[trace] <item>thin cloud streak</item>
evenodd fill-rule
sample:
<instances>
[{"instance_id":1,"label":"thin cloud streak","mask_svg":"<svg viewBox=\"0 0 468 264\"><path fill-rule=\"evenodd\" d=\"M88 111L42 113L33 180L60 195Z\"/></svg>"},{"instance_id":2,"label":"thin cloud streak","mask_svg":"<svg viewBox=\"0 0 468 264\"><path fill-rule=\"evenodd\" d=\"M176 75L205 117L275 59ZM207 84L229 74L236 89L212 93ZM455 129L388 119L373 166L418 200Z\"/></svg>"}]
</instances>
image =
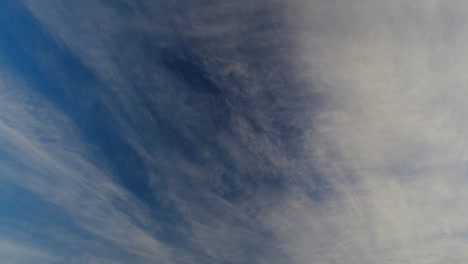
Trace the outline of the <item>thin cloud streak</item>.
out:
<instances>
[{"instance_id":1,"label":"thin cloud streak","mask_svg":"<svg viewBox=\"0 0 468 264\"><path fill-rule=\"evenodd\" d=\"M77 229L68 232L83 232L97 239L106 241L105 247L118 247L130 256L134 256L133 260L142 263L149 261L174 261L178 258L171 255L171 250L155 239L147 230L157 228L148 215L148 209L137 201L133 196L116 184L103 167L99 168L85 157L89 153L72 122L62 113L47 102L38 94L31 90L21 81L4 74L2 80L2 95L0 128L2 148L10 158L18 163L18 168L2 164L1 169L2 181L10 182L38 195L43 199L59 207L62 214L70 216ZM178 251L179 257L184 254Z\"/></svg>"}]
</instances>

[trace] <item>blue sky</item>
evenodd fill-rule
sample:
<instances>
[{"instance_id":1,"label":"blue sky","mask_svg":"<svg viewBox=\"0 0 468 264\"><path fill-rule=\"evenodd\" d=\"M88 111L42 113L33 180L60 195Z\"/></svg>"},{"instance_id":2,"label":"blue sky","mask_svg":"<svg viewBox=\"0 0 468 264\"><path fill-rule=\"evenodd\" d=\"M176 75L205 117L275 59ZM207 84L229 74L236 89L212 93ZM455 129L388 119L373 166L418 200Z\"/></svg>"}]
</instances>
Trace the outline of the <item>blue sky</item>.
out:
<instances>
[{"instance_id":1,"label":"blue sky","mask_svg":"<svg viewBox=\"0 0 468 264\"><path fill-rule=\"evenodd\" d=\"M468 230L466 165L467 129L466 55L468 5L454 1L325 1L317 0L273 1L105 1L5 0L0 11L0 257L9 263L415 263L460 263L468 257L466 234Z\"/></svg>"}]
</instances>

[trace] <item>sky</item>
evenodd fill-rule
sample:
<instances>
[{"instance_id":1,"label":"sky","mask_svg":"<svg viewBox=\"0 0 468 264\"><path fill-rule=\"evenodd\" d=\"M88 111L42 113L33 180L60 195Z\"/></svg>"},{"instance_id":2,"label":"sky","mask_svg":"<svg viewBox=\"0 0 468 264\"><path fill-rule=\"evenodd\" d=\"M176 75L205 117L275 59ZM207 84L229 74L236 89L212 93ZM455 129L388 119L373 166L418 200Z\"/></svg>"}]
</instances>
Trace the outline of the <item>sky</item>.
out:
<instances>
[{"instance_id":1,"label":"sky","mask_svg":"<svg viewBox=\"0 0 468 264\"><path fill-rule=\"evenodd\" d=\"M468 259L468 118L468 49L468 4L463 1L442 0L388 1L358 0L208 0L186 1L144 0L0 0L0 199L0 259L10 264L233 263L321 264L462 263Z\"/></svg>"}]
</instances>

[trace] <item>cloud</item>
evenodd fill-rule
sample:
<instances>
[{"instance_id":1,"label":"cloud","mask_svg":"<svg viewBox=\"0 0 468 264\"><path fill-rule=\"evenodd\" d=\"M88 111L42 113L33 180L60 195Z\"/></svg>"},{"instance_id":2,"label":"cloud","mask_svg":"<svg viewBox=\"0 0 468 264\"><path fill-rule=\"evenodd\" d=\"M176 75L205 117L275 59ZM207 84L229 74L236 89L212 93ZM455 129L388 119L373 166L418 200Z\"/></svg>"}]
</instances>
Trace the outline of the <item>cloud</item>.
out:
<instances>
[{"instance_id":1,"label":"cloud","mask_svg":"<svg viewBox=\"0 0 468 264\"><path fill-rule=\"evenodd\" d=\"M327 201L317 204L302 196L294 197L283 206L284 213L275 214L274 227L286 239L285 248L297 263L392 263L396 262L415 263L457 263L466 258L468 220L463 209L466 203L466 118L462 117L466 110L466 60L464 48L466 44L466 5L454 2L430 1L411 3L396 1L381 3L366 1L312 1L299 4L295 14L303 60L309 66L304 74L318 83L315 89L321 89L328 101L312 121L317 131L311 134L309 144L315 166L332 184L335 195Z\"/></svg>"},{"instance_id":2,"label":"cloud","mask_svg":"<svg viewBox=\"0 0 468 264\"><path fill-rule=\"evenodd\" d=\"M29 263L33 262L40 263L53 263L56 261L56 257L48 254L44 252L33 247L28 247L23 244L25 243L17 243L13 241L5 240L0 240L0 255L3 260L9 263Z\"/></svg>"},{"instance_id":3,"label":"cloud","mask_svg":"<svg viewBox=\"0 0 468 264\"><path fill-rule=\"evenodd\" d=\"M466 258L467 216L465 212L467 182L464 178L466 158L466 91L465 86L466 6L455 1L377 2L364 0L344 1L293 1L286 4L273 1L210 1L182 4L164 1L119 1L112 5L105 1L24 1L23 23L39 31L29 39L37 48L21 50L30 68L10 58L2 70L0 113L1 180L37 196L23 198L27 208L47 206L51 223L24 220L36 228L29 237L17 226L4 234L22 249L42 243L41 238L55 238L40 250L60 261L66 259L81 263L146 263L151 262L172 263L395 263L458 263ZM64 243L79 245L80 250L48 250ZM16 22L18 32L28 32L28 27ZM15 36L12 43L25 43ZM44 56L51 63L43 64Z\"/></svg>"},{"instance_id":4,"label":"cloud","mask_svg":"<svg viewBox=\"0 0 468 264\"><path fill-rule=\"evenodd\" d=\"M32 51L25 48L23 57L38 67L19 77L33 87L24 94L36 92L41 103L50 105L51 110L42 113L43 106L35 106L28 115L5 111L4 120L12 119L1 127L16 159L24 163L29 159L35 161L24 166L30 170L41 170L41 174L30 175L26 171L15 183L29 189L66 210L78 227L93 235L91 241L104 240L101 245L109 255L96 254L93 258L117 261L111 254L120 248L129 260L186 263L193 259L206 263L249 261L265 262L270 258L285 259L274 244L274 239L255 217L261 209L253 203L256 196L275 192L283 187L281 175L291 163L280 150L290 148L281 138L288 138L286 129L294 130L294 126L275 127L288 117L285 98L293 97L282 90L282 67L277 66L275 75L269 69L270 63L282 60L271 51L262 51L258 45L249 46L251 39L268 46L271 35L268 12L262 13L259 4L219 5L217 9L233 14L228 20L198 21L200 14L213 12L195 5L186 7L145 3L152 16L145 16L136 4L128 7L129 13L123 13L113 7L99 4L44 2L25 3L33 15L21 21L37 31L30 39L38 48ZM152 15L159 8L175 8L171 14L162 18ZM27 104L15 99L7 99L10 107ZM157 22L171 24L164 29L152 26ZM20 33L31 30L19 23ZM42 65L43 57L55 63ZM18 120L27 127L18 129ZM249 24L259 28L250 32ZM260 21L253 13L264 16ZM234 41L226 45L225 38ZM255 51L259 58L251 59ZM54 170L67 177L55 175ZM58 133L59 139L49 136ZM275 91L285 94L278 97Z\"/></svg>"},{"instance_id":5,"label":"cloud","mask_svg":"<svg viewBox=\"0 0 468 264\"><path fill-rule=\"evenodd\" d=\"M97 244L97 248L103 248L103 252L93 252L88 260L93 263L94 253L98 259L120 260L108 254L117 248L121 253L121 257L143 263L150 261L176 261L178 257L172 255L171 250L156 239L150 231L157 227L148 216L148 209L131 194L117 184L107 172L104 166L96 164L88 159L90 153L76 128L69 118L30 88L14 74L8 74L9 70L3 68L1 91L2 95L0 123L2 154L9 159L4 159L1 168L1 180L6 184L13 184L37 195L42 200L58 208L57 215L48 216L58 219L63 215L72 220L65 227L64 236L84 232L85 236L78 236L76 244L81 244L89 236L102 242ZM70 252L55 252L55 259L65 260L69 256ZM29 211L40 205L35 201ZM183 252L177 254L183 258ZM57 227L55 231L61 230Z\"/></svg>"}]
</instances>

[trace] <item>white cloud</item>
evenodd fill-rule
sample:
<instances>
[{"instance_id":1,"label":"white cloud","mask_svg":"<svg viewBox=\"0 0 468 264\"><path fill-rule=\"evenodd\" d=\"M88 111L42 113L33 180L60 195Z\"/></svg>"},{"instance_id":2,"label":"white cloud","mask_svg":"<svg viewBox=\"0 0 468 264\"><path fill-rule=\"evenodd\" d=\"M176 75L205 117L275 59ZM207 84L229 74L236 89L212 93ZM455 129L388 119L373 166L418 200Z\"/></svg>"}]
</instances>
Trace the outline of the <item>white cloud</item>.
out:
<instances>
[{"instance_id":1,"label":"white cloud","mask_svg":"<svg viewBox=\"0 0 468 264\"><path fill-rule=\"evenodd\" d=\"M69 118L29 87L23 81L8 70L1 68L0 91L0 144L4 152L13 160L17 162L17 166L4 161L0 165L0 180L12 183L38 195L46 201L60 208L60 212L70 218L81 230L67 230L64 235L83 232L99 241L97 248L106 248L106 253L88 252L88 264L95 260L108 261L126 261L126 258L120 259L107 253L113 248L132 257L132 261L146 263L150 261L176 261L185 257L183 252L178 252L178 256L172 255L170 248L151 235L159 226L150 218L148 209L115 182L112 176L108 174L104 164L95 164L96 160L90 160L91 152L80 136L79 132ZM61 257L69 257L68 252L60 252ZM81 244L85 238L78 238Z\"/></svg>"},{"instance_id":2,"label":"white cloud","mask_svg":"<svg viewBox=\"0 0 468 264\"><path fill-rule=\"evenodd\" d=\"M5 95L0 109L0 139L11 155L25 164L25 171L19 171L6 164L0 164L0 169L6 179L37 193L69 214L78 226L93 236L92 242L103 241L106 254L96 253L88 247L83 248L84 255L70 252L70 257L78 262L136 262L191 263L192 257L214 262L232 261L247 262L253 258L262 259L262 253L256 252L265 247L262 243L261 227L242 212L242 208L223 199L212 192L222 193L222 188L237 188L242 191L245 175L254 173L276 158L261 152L270 152L273 147L267 135L258 136L253 132L240 129L248 125L240 116L238 123L244 125L232 134L219 135L220 147L236 158L232 162L239 172L231 174L234 187L228 185L221 177L228 170L209 148L202 148L204 153L197 153L207 161L205 166L198 166L180 154L175 144L167 155L161 149L160 124L158 119L169 119L177 130L193 141L198 139L189 137L196 133L208 133L216 140L210 131L196 131L198 120L204 121L211 116L207 111L197 111L188 103L195 102L203 107L203 103L211 99L184 90L187 84L179 80L145 52L161 52L141 48L142 42L130 40L125 34L130 32L153 41L153 49L159 49L160 42L171 41L171 36L156 26L158 21L151 20L139 13L126 17L95 1L60 2L56 1L37 2L24 1L43 26L44 32L53 36L91 70L101 84L98 101L111 112L117 134L130 143L138 155L131 158L142 159L149 178L157 183L148 183L162 202L172 203L180 213L185 226L177 226L181 234L174 234L176 241L180 238L181 248L169 246L153 237L150 233L162 230L152 215L121 186L112 181L112 176L89 149L97 148L81 138L73 121L39 94L10 80L4 82L2 93ZM250 96L269 86L258 80L253 83L250 79L258 76L246 70L247 58L238 59L234 49L250 46L238 37L250 33L243 20L234 15L222 23L197 21L212 12L195 6L185 9L178 15L165 14L166 21L189 18L181 23L181 28L190 25L195 30L186 32L171 32L175 37L196 38L202 53L216 49L225 73L217 70L207 72L221 79L234 73L244 85L232 85L225 80L221 80L224 89L232 89L229 93L244 93ZM225 12L241 13L251 19L249 3L244 12L242 5L219 5ZM117 250L131 254L136 259L119 259L111 254ZM202 45L205 34L215 36L218 42L213 45ZM227 45L219 31L236 42ZM167 189L157 186L158 181L169 181ZM202 59L213 59L211 54L198 54ZM233 109L236 115L242 115L245 109ZM254 120L265 114L257 110ZM261 164L254 157L265 155ZM151 8L159 9L159 5L152 2ZM83 89L98 89L95 87L79 87ZM190 247L188 253L181 247ZM151 14L151 19L160 18ZM214 191L212 186L221 187ZM252 190L245 190L250 196Z\"/></svg>"},{"instance_id":3,"label":"white cloud","mask_svg":"<svg viewBox=\"0 0 468 264\"><path fill-rule=\"evenodd\" d=\"M183 186L168 190L168 194L189 223L191 230L184 234L195 244L194 248L219 261L243 257L243 246L264 243L257 231L263 228L261 221L279 238L279 247L296 263L458 263L467 258L468 215L465 211L467 196L466 163L468 94L466 73L468 54L467 5L457 1L400 1L340 0L306 1L296 0L287 6L289 28L251 32L243 19L254 17L262 2L235 4L225 2L208 9L192 6L180 9L178 15L158 16L155 21L142 14L157 12L160 2L145 7L131 6L133 15L123 16L111 7L92 1L71 3L24 1L42 23L89 66L103 83L102 94L125 136L149 167L178 165L171 173L187 174L189 183L224 185L220 177L226 170L207 147L201 154L210 165L198 166L180 156L163 157L148 131L157 131L159 125L141 104L143 96L155 105L164 105L172 99L191 98L190 94L152 93L133 89L131 80L163 87L184 85L172 79L157 63L146 63L139 44L120 47L116 44L128 31L159 40L155 46L171 45L175 39L191 40L192 51L201 57L212 77L228 88L229 95L259 104L251 109L235 109L232 120L233 132L217 135L216 143L232 156L240 172L283 173L290 170L289 191L285 200L262 193L252 195L237 204L228 202L200 187L188 189L200 202L178 196ZM113 183L112 177L87 157L86 149L71 121L52 106L9 81L3 85L0 117L1 145L22 160L29 159L28 169L23 174L2 166L3 171L18 176L9 179L42 195L72 215L85 230L145 259L173 260L172 250L132 223L126 215L129 211L147 228L157 228L143 206L121 187ZM324 101L310 113L285 113L299 128L308 129L308 125L299 125L307 118L313 128L305 138L305 153L297 153L299 158L293 159L284 153L275 126L276 108L295 109L295 102L284 91L272 105L261 97L263 91L277 92L291 85L276 77L282 66L261 64L265 69L254 68L250 53L238 51L255 47L278 51L277 57L290 60L298 72L296 78L306 78ZM324 199L312 200L304 192L315 188L310 174L321 174L332 186ZM177 102L175 113L157 113L176 119L203 120L203 114L193 113L191 106ZM244 114L253 119L265 132L258 134ZM127 213L120 212L113 204L114 199L125 204ZM223 20L203 20L214 12L222 14ZM294 44L280 44L283 37L293 39ZM234 76L241 84L230 84L227 76ZM249 44L243 37L249 33L253 36ZM234 178L240 189L243 178ZM285 263L273 256L271 262ZM141 120L135 125L127 120ZM178 24L179 32L170 27Z\"/></svg>"},{"instance_id":4,"label":"white cloud","mask_svg":"<svg viewBox=\"0 0 468 264\"><path fill-rule=\"evenodd\" d=\"M24 243L5 239L0 239L0 257L4 262L13 264L42 263L55 263L58 259L57 257L44 250L35 248L34 246L28 245Z\"/></svg>"},{"instance_id":5,"label":"white cloud","mask_svg":"<svg viewBox=\"0 0 468 264\"><path fill-rule=\"evenodd\" d=\"M316 168L331 182L336 195L323 203L315 203L300 196L291 198L283 207L284 213L273 214L269 221L285 240L284 248L299 263L458 263L467 258L468 240L466 236L468 229L468 216L466 212L468 184L466 179L467 143L466 135L468 130L465 114L468 110L468 93L466 72L468 55L465 48L468 44L466 18L468 5L454 1L392 1L382 2L364 1L304 1L299 4L292 24L296 26L303 63L309 65L304 74L313 80L320 80L314 88L324 93L327 101L312 121L316 130L310 137L309 144Z\"/></svg>"}]
</instances>

